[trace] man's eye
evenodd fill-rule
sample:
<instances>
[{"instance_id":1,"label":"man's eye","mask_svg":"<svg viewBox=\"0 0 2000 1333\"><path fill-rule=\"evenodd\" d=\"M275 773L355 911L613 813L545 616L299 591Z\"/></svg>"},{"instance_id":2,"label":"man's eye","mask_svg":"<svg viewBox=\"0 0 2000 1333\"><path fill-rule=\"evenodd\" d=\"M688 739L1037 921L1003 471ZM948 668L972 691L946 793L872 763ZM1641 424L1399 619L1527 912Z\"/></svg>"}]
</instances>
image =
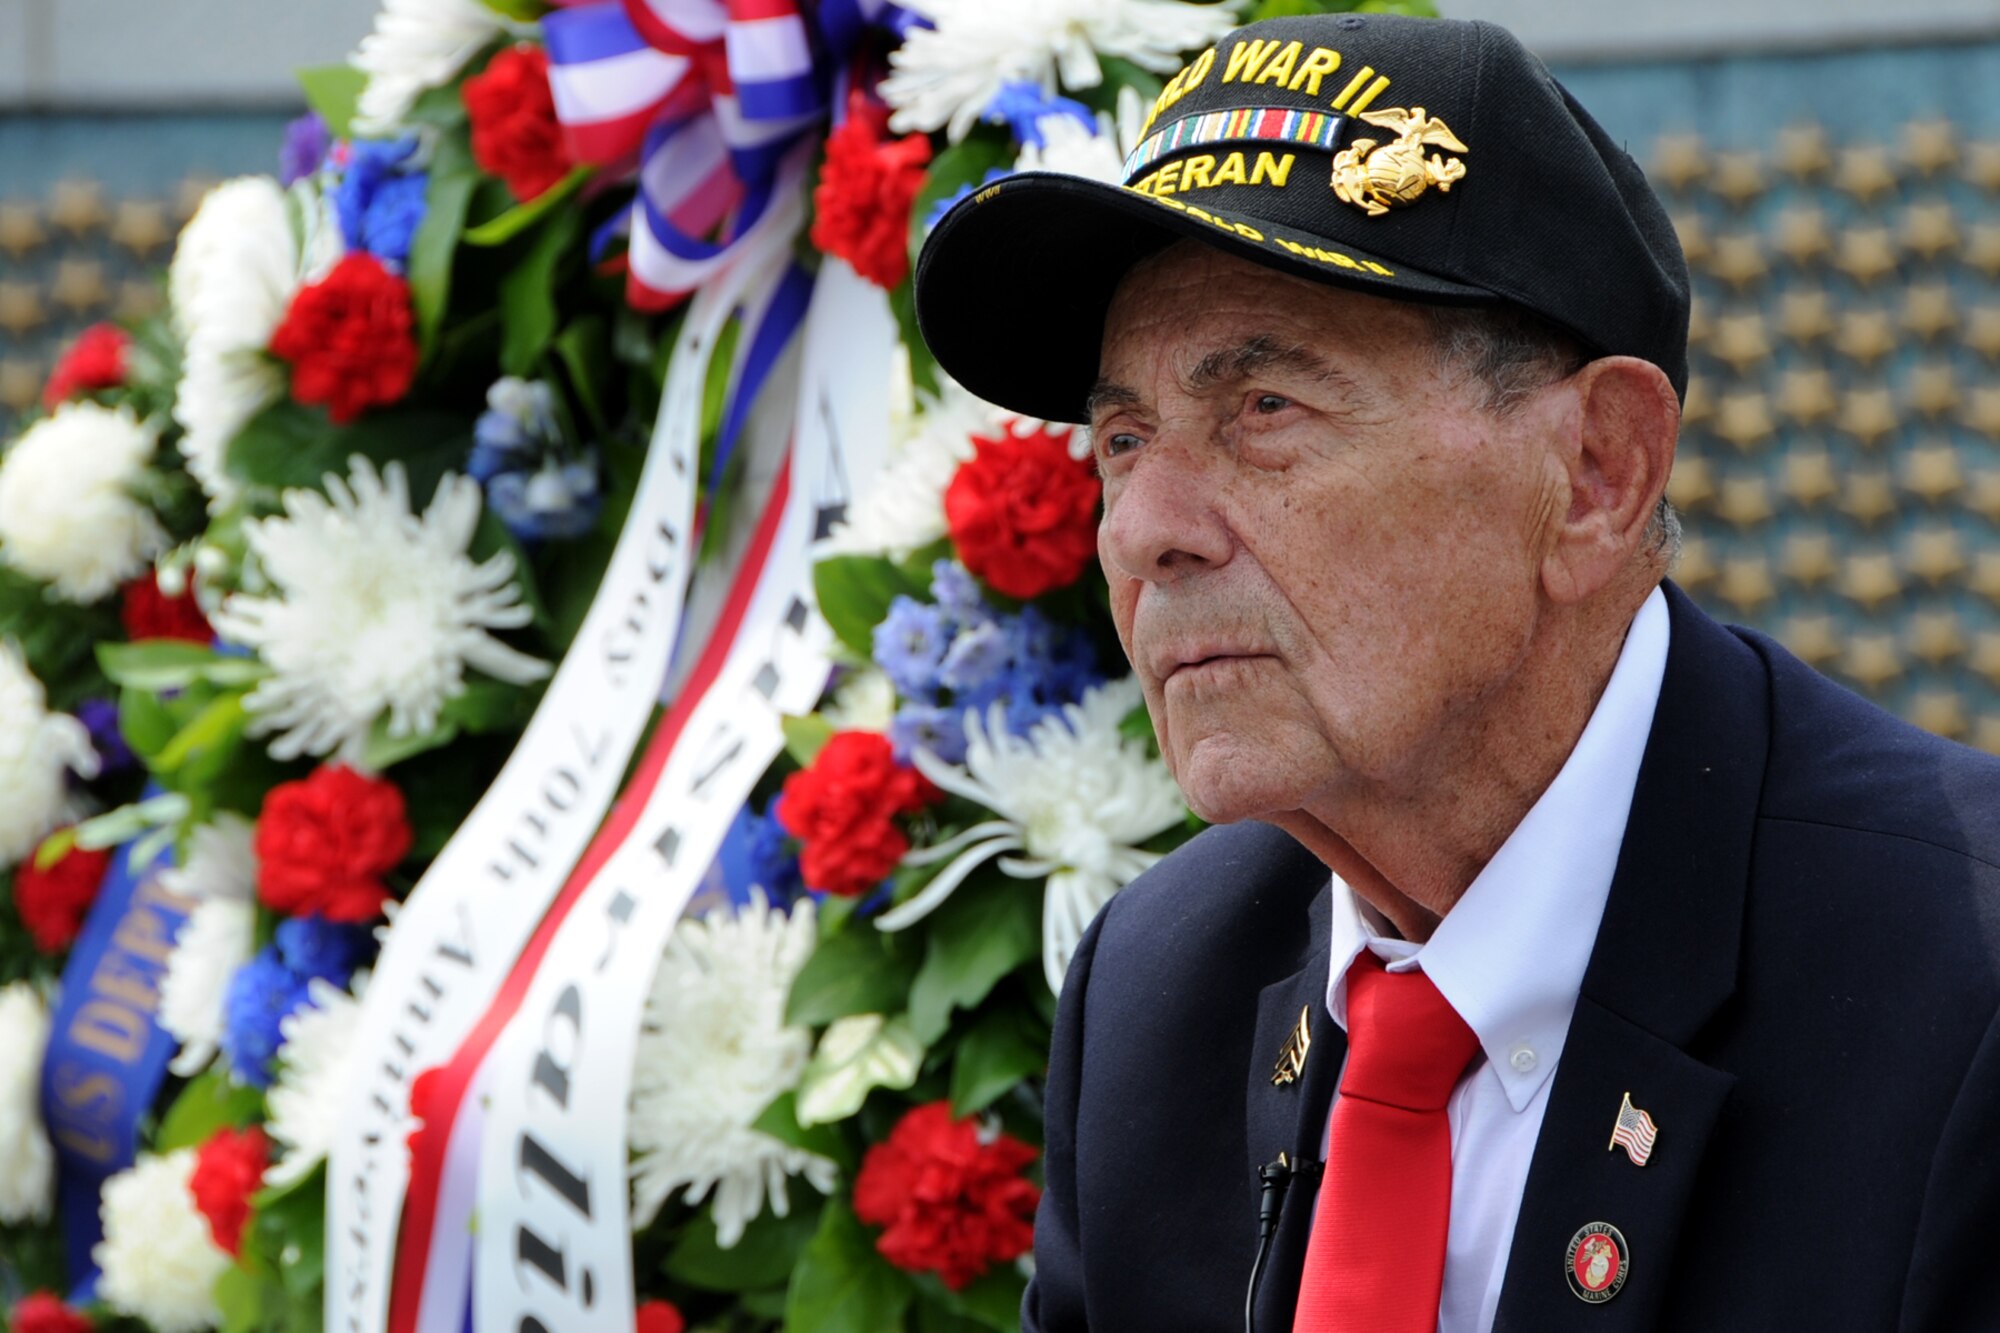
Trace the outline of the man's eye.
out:
<instances>
[{"instance_id":1,"label":"man's eye","mask_svg":"<svg viewBox=\"0 0 2000 1333\"><path fill-rule=\"evenodd\" d=\"M1254 410L1260 414L1274 414L1282 411L1292 405L1289 399L1277 394L1259 394L1253 400Z\"/></svg>"},{"instance_id":2,"label":"man's eye","mask_svg":"<svg viewBox=\"0 0 2000 1333\"><path fill-rule=\"evenodd\" d=\"M1129 432L1118 432L1101 437L1101 450L1106 457L1113 457L1139 447L1141 441L1139 437Z\"/></svg>"}]
</instances>

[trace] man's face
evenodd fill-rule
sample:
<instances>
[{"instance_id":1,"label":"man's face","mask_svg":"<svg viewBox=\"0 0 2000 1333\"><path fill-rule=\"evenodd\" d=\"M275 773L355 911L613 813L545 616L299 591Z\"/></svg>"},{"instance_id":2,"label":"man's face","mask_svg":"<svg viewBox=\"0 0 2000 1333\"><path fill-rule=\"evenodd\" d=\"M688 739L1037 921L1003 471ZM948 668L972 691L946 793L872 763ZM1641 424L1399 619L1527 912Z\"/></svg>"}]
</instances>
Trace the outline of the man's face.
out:
<instances>
[{"instance_id":1,"label":"man's face","mask_svg":"<svg viewBox=\"0 0 2000 1333\"><path fill-rule=\"evenodd\" d=\"M1503 417L1485 409L1481 385L1439 371L1421 309L1311 283L1184 242L1136 269L1121 285L1108 316L1091 422L1106 504L1098 542L1119 634L1142 685L1165 757L1196 812L1217 823L1305 810L1336 817L1343 802L1431 796L1490 701L1524 660L1541 605L1540 563L1570 496L1546 394Z\"/></svg>"}]
</instances>

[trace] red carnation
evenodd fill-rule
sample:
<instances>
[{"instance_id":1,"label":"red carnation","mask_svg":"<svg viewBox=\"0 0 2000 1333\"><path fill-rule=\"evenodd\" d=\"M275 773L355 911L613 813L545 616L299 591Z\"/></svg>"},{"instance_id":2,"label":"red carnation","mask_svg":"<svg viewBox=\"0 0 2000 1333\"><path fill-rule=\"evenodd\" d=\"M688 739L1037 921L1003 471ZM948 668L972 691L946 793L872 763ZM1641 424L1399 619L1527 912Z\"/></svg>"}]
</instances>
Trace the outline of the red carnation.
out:
<instances>
[{"instance_id":1,"label":"red carnation","mask_svg":"<svg viewBox=\"0 0 2000 1333\"><path fill-rule=\"evenodd\" d=\"M224 1127L211 1136L198 1150L195 1167L189 1179L189 1191L198 1210L208 1222L215 1244L232 1256L240 1257L243 1233L251 1212L251 1197L261 1188L263 1173L270 1160L270 1143L263 1130L256 1127L240 1130Z\"/></svg>"},{"instance_id":2,"label":"red carnation","mask_svg":"<svg viewBox=\"0 0 2000 1333\"><path fill-rule=\"evenodd\" d=\"M58 405L80 393L119 387L126 382L129 336L115 324L99 323L84 330L57 362L44 388L42 404L45 411L53 412Z\"/></svg>"},{"instance_id":3,"label":"red carnation","mask_svg":"<svg viewBox=\"0 0 2000 1333\"><path fill-rule=\"evenodd\" d=\"M846 260L860 275L885 288L895 288L907 276L910 216L913 201L923 185L932 149L922 134L885 141L882 136L885 114L856 100L846 121L829 136L819 182L814 193L815 218L810 237L818 249Z\"/></svg>"},{"instance_id":4,"label":"red carnation","mask_svg":"<svg viewBox=\"0 0 2000 1333\"><path fill-rule=\"evenodd\" d=\"M127 637L134 642L153 639L171 639L207 644L213 639L213 633L190 588L178 596L168 596L160 589L156 574L149 574L124 584L122 592L121 617Z\"/></svg>"},{"instance_id":5,"label":"red carnation","mask_svg":"<svg viewBox=\"0 0 2000 1333\"><path fill-rule=\"evenodd\" d=\"M84 850L73 846L48 869L37 869L33 855L19 865L15 871L14 894L16 908L40 952L57 955L72 946L98 894L111 860L110 851Z\"/></svg>"},{"instance_id":6,"label":"red carnation","mask_svg":"<svg viewBox=\"0 0 2000 1333\"><path fill-rule=\"evenodd\" d=\"M401 861L412 845L403 794L391 783L339 765L320 768L306 778L278 785L266 796L255 831L259 899L272 910L289 915L317 914L335 922L366 922L378 916L389 893L381 877Z\"/></svg>"},{"instance_id":7,"label":"red carnation","mask_svg":"<svg viewBox=\"0 0 2000 1333\"><path fill-rule=\"evenodd\" d=\"M418 359L408 284L371 254L356 252L345 256L322 281L301 288L272 338L269 351L292 364L292 395L303 404L327 404L334 424L349 424L369 408L398 402L412 386Z\"/></svg>"},{"instance_id":8,"label":"red carnation","mask_svg":"<svg viewBox=\"0 0 2000 1333\"><path fill-rule=\"evenodd\" d=\"M549 59L541 47L524 43L499 52L482 73L466 80L461 93L470 118L472 151L479 168L502 179L518 201L535 198L562 180L572 168L548 81Z\"/></svg>"},{"instance_id":9,"label":"red carnation","mask_svg":"<svg viewBox=\"0 0 2000 1333\"><path fill-rule=\"evenodd\" d=\"M65 1304L58 1296L46 1291L38 1291L27 1296L14 1306L8 1327L15 1333L92 1333L95 1326L89 1318Z\"/></svg>"},{"instance_id":10,"label":"red carnation","mask_svg":"<svg viewBox=\"0 0 2000 1333\"><path fill-rule=\"evenodd\" d=\"M848 897L871 890L891 871L910 848L909 838L895 822L895 815L913 812L937 798L937 791L919 772L896 763L888 739L874 732L848 731L831 736L809 767L789 777L784 786L779 811L780 823L803 843L800 868L807 887Z\"/></svg>"},{"instance_id":11,"label":"red carnation","mask_svg":"<svg viewBox=\"0 0 2000 1333\"><path fill-rule=\"evenodd\" d=\"M683 1333L686 1328L685 1319L674 1305L662 1300L650 1300L638 1307L635 1333Z\"/></svg>"},{"instance_id":12,"label":"red carnation","mask_svg":"<svg viewBox=\"0 0 2000 1333\"><path fill-rule=\"evenodd\" d=\"M909 1272L934 1271L953 1290L962 1289L996 1263L1012 1261L1031 1250L1039 1189L1019 1173L1038 1156L1035 1148L1002 1132L985 1143L974 1119L953 1121L948 1100L938 1100L913 1109L902 1118L885 1142L870 1147L854 1183L854 1212L862 1222L885 1229L876 1246L890 1263Z\"/></svg>"},{"instance_id":13,"label":"red carnation","mask_svg":"<svg viewBox=\"0 0 2000 1333\"><path fill-rule=\"evenodd\" d=\"M1067 429L1044 428L1024 435L1009 431L997 437L974 437L975 457L961 465L947 489L944 502L950 533L965 566L995 589L1013 598L1028 599L1075 582L1096 554L1096 514L1101 488L1091 464L1070 455Z\"/></svg>"}]
</instances>

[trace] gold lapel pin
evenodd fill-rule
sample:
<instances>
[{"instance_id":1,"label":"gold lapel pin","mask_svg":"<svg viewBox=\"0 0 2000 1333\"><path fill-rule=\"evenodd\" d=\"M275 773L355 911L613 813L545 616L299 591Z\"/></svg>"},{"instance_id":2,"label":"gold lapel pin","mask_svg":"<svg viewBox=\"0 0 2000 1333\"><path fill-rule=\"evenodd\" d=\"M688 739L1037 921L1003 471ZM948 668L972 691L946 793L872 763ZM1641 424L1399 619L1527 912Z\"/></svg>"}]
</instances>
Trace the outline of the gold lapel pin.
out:
<instances>
[{"instance_id":1,"label":"gold lapel pin","mask_svg":"<svg viewBox=\"0 0 2000 1333\"><path fill-rule=\"evenodd\" d=\"M1658 1127L1647 1112L1633 1105L1628 1091L1624 1095L1607 1151L1623 1146L1632 1164L1643 1167L1648 1162L1658 1134Z\"/></svg>"},{"instance_id":2,"label":"gold lapel pin","mask_svg":"<svg viewBox=\"0 0 2000 1333\"><path fill-rule=\"evenodd\" d=\"M1271 1079L1273 1085L1283 1087L1295 1082L1302 1073L1312 1040L1309 1024L1309 1005L1302 1008L1299 1019L1290 1032L1280 1052Z\"/></svg>"}]
</instances>

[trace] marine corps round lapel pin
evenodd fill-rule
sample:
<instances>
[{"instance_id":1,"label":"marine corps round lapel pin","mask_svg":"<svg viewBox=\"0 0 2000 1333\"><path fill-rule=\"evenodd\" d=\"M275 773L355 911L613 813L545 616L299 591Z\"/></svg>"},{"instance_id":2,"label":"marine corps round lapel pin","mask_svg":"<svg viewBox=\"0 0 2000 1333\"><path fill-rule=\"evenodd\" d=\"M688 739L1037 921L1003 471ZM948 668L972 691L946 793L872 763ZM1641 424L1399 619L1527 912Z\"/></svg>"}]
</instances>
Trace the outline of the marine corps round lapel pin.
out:
<instances>
[{"instance_id":1,"label":"marine corps round lapel pin","mask_svg":"<svg viewBox=\"0 0 2000 1333\"><path fill-rule=\"evenodd\" d=\"M1627 1279L1629 1268L1629 1250L1625 1239L1616 1227L1604 1222L1592 1222L1579 1229L1571 1239L1566 1256L1565 1270L1570 1289L1581 1300L1590 1304L1602 1304L1618 1294Z\"/></svg>"}]
</instances>

